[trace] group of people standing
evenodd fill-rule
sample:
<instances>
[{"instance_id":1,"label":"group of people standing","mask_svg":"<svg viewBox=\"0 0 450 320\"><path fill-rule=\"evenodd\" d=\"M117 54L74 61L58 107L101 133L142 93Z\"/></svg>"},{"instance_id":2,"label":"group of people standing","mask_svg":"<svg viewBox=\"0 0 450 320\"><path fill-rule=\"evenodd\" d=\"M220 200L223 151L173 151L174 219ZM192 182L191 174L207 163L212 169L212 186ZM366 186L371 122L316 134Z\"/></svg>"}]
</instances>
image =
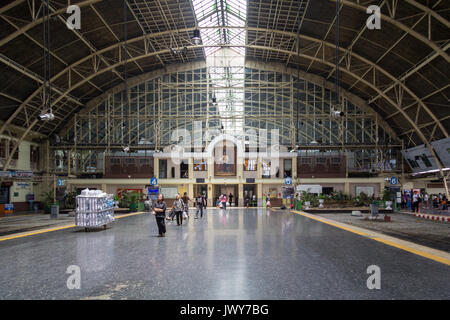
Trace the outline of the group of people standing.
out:
<instances>
[{"instance_id":1,"label":"group of people standing","mask_svg":"<svg viewBox=\"0 0 450 320\"><path fill-rule=\"evenodd\" d=\"M402 197L401 208L406 210L410 206L412 211L416 213L419 212L419 207L426 208L431 208L432 203L432 208L446 210L448 207L448 201L445 195L440 193L429 196L428 193L423 193L416 191L412 195L408 192L404 192Z\"/></svg>"},{"instance_id":2,"label":"group of people standing","mask_svg":"<svg viewBox=\"0 0 450 320\"><path fill-rule=\"evenodd\" d=\"M156 220L158 228L159 237L164 237L166 232L165 220L174 220L176 217L177 225L182 227L183 220L189 218L189 203L191 200L185 191L183 197L177 194L172 206L171 212L166 219L166 214L167 206L164 200L164 196L160 193L156 202L151 209L152 214L155 215ZM195 219L198 219L200 212L200 218L203 218L203 211L206 206L206 200L205 196L198 193L194 201L197 209Z\"/></svg>"}]
</instances>

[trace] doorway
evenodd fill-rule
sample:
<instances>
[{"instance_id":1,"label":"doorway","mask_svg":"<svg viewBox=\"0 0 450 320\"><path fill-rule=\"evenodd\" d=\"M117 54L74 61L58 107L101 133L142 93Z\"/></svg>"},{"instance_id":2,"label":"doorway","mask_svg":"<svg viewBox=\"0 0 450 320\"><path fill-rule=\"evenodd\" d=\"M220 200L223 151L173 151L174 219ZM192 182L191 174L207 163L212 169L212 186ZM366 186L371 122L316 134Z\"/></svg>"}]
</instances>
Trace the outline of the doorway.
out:
<instances>
[{"instance_id":1,"label":"doorway","mask_svg":"<svg viewBox=\"0 0 450 320\"><path fill-rule=\"evenodd\" d=\"M226 194L227 198L228 206L229 204L229 198L230 192L233 196L232 201L232 206L238 206L238 185L215 185L214 188L214 204L216 204L221 194Z\"/></svg>"},{"instance_id":2,"label":"doorway","mask_svg":"<svg viewBox=\"0 0 450 320\"><path fill-rule=\"evenodd\" d=\"M0 189L0 204L5 204L9 203L10 189L10 187L1 186Z\"/></svg>"},{"instance_id":3,"label":"doorway","mask_svg":"<svg viewBox=\"0 0 450 320\"><path fill-rule=\"evenodd\" d=\"M256 207L257 205L257 185L255 184L244 184L244 204L247 205L247 203L249 207Z\"/></svg>"}]
</instances>

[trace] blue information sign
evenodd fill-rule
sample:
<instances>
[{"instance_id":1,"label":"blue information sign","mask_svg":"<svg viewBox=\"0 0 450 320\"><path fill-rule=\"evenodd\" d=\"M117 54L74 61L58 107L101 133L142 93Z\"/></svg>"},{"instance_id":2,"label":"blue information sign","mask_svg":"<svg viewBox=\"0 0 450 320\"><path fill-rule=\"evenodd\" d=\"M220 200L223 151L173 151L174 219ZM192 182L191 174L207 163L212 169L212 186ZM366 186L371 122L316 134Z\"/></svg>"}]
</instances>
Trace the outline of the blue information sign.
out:
<instances>
[{"instance_id":1,"label":"blue information sign","mask_svg":"<svg viewBox=\"0 0 450 320\"><path fill-rule=\"evenodd\" d=\"M150 182L151 185L157 185L157 179L154 177L153 177Z\"/></svg>"},{"instance_id":2,"label":"blue information sign","mask_svg":"<svg viewBox=\"0 0 450 320\"><path fill-rule=\"evenodd\" d=\"M394 185L398 184L398 178L394 176L392 176L390 180L390 182L393 186Z\"/></svg>"},{"instance_id":3,"label":"blue information sign","mask_svg":"<svg viewBox=\"0 0 450 320\"><path fill-rule=\"evenodd\" d=\"M292 185L292 178L290 177L286 177L285 180L285 184L288 185Z\"/></svg>"}]
</instances>

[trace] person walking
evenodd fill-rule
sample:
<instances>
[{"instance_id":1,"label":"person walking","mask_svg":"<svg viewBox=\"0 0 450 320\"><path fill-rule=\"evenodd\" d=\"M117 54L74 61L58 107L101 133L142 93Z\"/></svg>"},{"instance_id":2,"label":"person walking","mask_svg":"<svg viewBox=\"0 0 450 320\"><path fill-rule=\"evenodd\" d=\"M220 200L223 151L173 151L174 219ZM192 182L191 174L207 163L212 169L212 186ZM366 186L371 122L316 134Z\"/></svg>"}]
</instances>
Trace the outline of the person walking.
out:
<instances>
[{"instance_id":1,"label":"person walking","mask_svg":"<svg viewBox=\"0 0 450 320\"><path fill-rule=\"evenodd\" d=\"M184 208L184 204L182 199L181 199L179 194L178 193L172 207L173 211L174 210L176 217L178 227L179 226L183 224L183 216L182 216Z\"/></svg>"},{"instance_id":2,"label":"person walking","mask_svg":"<svg viewBox=\"0 0 450 320\"><path fill-rule=\"evenodd\" d=\"M196 212L195 219L198 219L198 214L200 210L200 217L203 218L203 210L204 206L206 206L204 198L199 192L195 200L197 209Z\"/></svg>"},{"instance_id":3,"label":"person walking","mask_svg":"<svg viewBox=\"0 0 450 320\"><path fill-rule=\"evenodd\" d=\"M164 201L164 197L161 193L160 195L159 193L157 202L154 205L152 210L152 214L155 215L156 220L158 228L159 236L160 237L165 237L166 229L165 222L165 218L166 204Z\"/></svg>"},{"instance_id":4,"label":"person walking","mask_svg":"<svg viewBox=\"0 0 450 320\"><path fill-rule=\"evenodd\" d=\"M448 201L445 195L444 195L442 199L442 203L441 201L442 206L442 210L447 210L448 206Z\"/></svg>"},{"instance_id":5,"label":"person walking","mask_svg":"<svg viewBox=\"0 0 450 320\"><path fill-rule=\"evenodd\" d=\"M207 199L206 192L203 192L202 196L204 203L203 201L204 205L203 208L206 209L207 207Z\"/></svg>"},{"instance_id":6,"label":"person walking","mask_svg":"<svg viewBox=\"0 0 450 320\"><path fill-rule=\"evenodd\" d=\"M419 196L417 192L414 192L412 199L412 210L414 213L418 213L419 209Z\"/></svg>"},{"instance_id":7,"label":"person walking","mask_svg":"<svg viewBox=\"0 0 450 320\"><path fill-rule=\"evenodd\" d=\"M228 197L224 194L221 195L221 199L222 209L225 210L226 210L227 198Z\"/></svg>"},{"instance_id":8,"label":"person walking","mask_svg":"<svg viewBox=\"0 0 450 320\"><path fill-rule=\"evenodd\" d=\"M230 208L232 206L232 202L233 196L231 192L230 193L228 197L229 204Z\"/></svg>"},{"instance_id":9,"label":"person walking","mask_svg":"<svg viewBox=\"0 0 450 320\"><path fill-rule=\"evenodd\" d=\"M153 203L151 199L147 195L145 202L144 201L144 206L145 210L148 210L148 212L152 212Z\"/></svg>"},{"instance_id":10,"label":"person walking","mask_svg":"<svg viewBox=\"0 0 450 320\"><path fill-rule=\"evenodd\" d=\"M189 201L191 201L191 200L187 194L187 192L184 192L182 199L182 200L184 203L184 212L186 212L186 216L189 217Z\"/></svg>"}]
</instances>

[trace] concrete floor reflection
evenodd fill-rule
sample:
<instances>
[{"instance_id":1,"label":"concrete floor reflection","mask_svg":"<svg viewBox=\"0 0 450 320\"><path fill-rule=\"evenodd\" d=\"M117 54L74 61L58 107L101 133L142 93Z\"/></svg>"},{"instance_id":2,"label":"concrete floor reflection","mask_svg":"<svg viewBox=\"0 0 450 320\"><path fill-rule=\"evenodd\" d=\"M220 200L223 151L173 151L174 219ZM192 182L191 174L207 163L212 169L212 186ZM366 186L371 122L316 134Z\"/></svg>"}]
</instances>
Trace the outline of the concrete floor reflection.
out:
<instances>
[{"instance_id":1,"label":"concrete floor reflection","mask_svg":"<svg viewBox=\"0 0 450 320\"><path fill-rule=\"evenodd\" d=\"M204 219L194 219L194 214L180 227L174 222L167 222L167 237L158 239L155 218L148 213L118 220L107 230L85 232L81 230L71 229L11 240L0 243L0 299L230 299L449 299L450 270L447 266L383 244L286 211L274 211L263 209L207 209ZM382 273L382 290L369 290L366 285L368 265L379 265ZM65 271L69 265L79 265L81 270L81 290L69 290L66 285L68 275Z\"/></svg>"}]
</instances>

